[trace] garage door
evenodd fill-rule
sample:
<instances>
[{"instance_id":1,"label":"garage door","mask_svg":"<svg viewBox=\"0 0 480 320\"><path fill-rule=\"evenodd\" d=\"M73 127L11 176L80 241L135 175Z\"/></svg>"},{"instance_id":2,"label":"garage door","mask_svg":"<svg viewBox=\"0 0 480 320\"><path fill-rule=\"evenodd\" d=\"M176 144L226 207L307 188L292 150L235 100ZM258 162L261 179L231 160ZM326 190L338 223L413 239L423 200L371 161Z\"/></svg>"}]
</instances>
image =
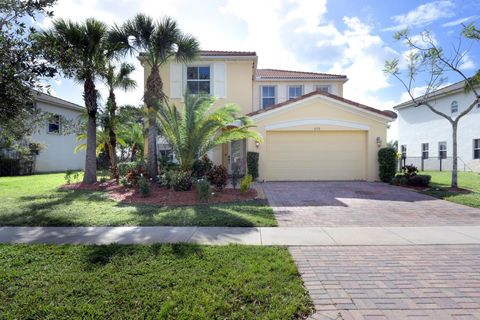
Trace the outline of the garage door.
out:
<instances>
[{"instance_id":1,"label":"garage door","mask_svg":"<svg viewBox=\"0 0 480 320\"><path fill-rule=\"evenodd\" d=\"M366 180L366 131L322 131L318 132L294 131L267 132L267 180L273 181L302 180Z\"/></svg>"}]
</instances>

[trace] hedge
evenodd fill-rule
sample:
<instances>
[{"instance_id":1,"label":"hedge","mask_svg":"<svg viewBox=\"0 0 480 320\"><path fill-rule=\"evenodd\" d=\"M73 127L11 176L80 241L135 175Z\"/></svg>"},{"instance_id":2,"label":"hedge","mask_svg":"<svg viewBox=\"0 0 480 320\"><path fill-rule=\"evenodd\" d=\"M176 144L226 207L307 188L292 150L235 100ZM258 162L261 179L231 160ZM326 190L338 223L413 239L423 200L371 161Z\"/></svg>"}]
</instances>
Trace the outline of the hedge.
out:
<instances>
[{"instance_id":1,"label":"hedge","mask_svg":"<svg viewBox=\"0 0 480 320\"><path fill-rule=\"evenodd\" d=\"M379 176L382 182L390 183L395 176L397 169L397 154L395 149L390 147L381 148L378 152Z\"/></svg>"},{"instance_id":2,"label":"hedge","mask_svg":"<svg viewBox=\"0 0 480 320\"><path fill-rule=\"evenodd\" d=\"M250 151L248 152L247 153L247 168L248 174L252 175L253 180L257 179L259 175L258 167L259 159L259 153Z\"/></svg>"}]
</instances>

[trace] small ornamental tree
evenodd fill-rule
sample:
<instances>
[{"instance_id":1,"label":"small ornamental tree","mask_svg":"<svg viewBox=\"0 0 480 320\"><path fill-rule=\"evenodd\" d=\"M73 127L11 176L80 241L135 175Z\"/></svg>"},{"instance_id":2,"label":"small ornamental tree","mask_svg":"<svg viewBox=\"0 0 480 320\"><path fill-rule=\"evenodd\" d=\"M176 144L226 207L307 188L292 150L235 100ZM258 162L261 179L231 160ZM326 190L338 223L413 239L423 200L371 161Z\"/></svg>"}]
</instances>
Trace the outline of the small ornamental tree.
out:
<instances>
[{"instance_id":1,"label":"small ornamental tree","mask_svg":"<svg viewBox=\"0 0 480 320\"><path fill-rule=\"evenodd\" d=\"M407 63L406 74L402 75L399 65L400 62L398 58L391 61L386 61L384 72L393 76L399 80L404 87L415 107L425 106L435 114L445 119L451 124L452 130L452 153L453 159L451 183L452 188L458 188L457 175L458 162L457 155L457 133L459 121L466 115L475 108L480 101L480 91L477 86L480 82L480 71L470 77L465 74L462 70L462 66L465 62L468 50L464 50L461 46L462 43L461 38L477 41L480 39L480 31L472 24L464 27L458 44L453 46L452 52L447 53L439 46L430 32L426 31L421 33L419 42L418 37L412 37L407 30L396 32L395 39L404 42L407 46L410 52L407 56ZM459 111L457 115L448 114L443 112L436 107L434 103L436 92L439 88L447 82L447 74L455 74L463 81L463 85L465 92L472 92L474 97L466 101L464 106L459 106ZM419 85L421 77L425 78L424 89L424 94L419 97L415 96L414 91Z\"/></svg>"},{"instance_id":2,"label":"small ornamental tree","mask_svg":"<svg viewBox=\"0 0 480 320\"><path fill-rule=\"evenodd\" d=\"M394 177L396 173L397 169L397 158L396 149L389 147L384 147L386 148L381 148L378 152L379 172L379 176L382 182L390 183Z\"/></svg>"}]
</instances>

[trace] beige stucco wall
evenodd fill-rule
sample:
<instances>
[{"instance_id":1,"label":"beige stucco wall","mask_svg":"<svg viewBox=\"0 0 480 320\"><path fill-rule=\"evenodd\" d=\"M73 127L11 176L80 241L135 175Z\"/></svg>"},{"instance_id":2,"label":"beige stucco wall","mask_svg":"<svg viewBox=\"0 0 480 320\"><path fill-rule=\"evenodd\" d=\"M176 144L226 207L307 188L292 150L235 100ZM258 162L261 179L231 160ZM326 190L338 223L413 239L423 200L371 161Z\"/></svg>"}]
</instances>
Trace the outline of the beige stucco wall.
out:
<instances>
[{"instance_id":1,"label":"beige stucco wall","mask_svg":"<svg viewBox=\"0 0 480 320\"><path fill-rule=\"evenodd\" d=\"M259 179L263 180L267 179L266 174L267 170L266 166L267 162L267 126L294 121L309 120L317 120L342 121L362 126L367 126L368 129L353 128L346 126L335 125L309 124L300 125L286 128L277 128L273 130L277 131L282 130L289 131L293 130L298 131L307 130L305 131L358 130L366 131L367 143L366 176L368 181L374 181L378 180L378 172L377 153L379 149L376 140L378 136L382 141L382 146L386 145L386 136L388 121L390 120L372 114L368 114L363 111L351 106L345 106L341 103L332 100L323 96L318 95L292 105L292 107L285 106L279 109L275 112L264 113L253 117L257 126L256 129L262 136L265 139L257 149L254 141L248 141L248 151L256 151L260 153L259 166ZM308 150L304 150L305 155L308 155Z\"/></svg>"},{"instance_id":2,"label":"beige stucco wall","mask_svg":"<svg viewBox=\"0 0 480 320\"><path fill-rule=\"evenodd\" d=\"M343 88L344 80L340 81L331 81L333 80L325 81L320 80L318 81L297 81L293 80L289 81L266 81L262 80L260 81L256 80L253 84L253 108L255 111L261 109L261 86L276 86L276 103L282 103L288 99L288 87L295 85L303 85L303 95L314 91L316 85L328 85L331 89L330 93L342 97L343 95Z\"/></svg>"}]
</instances>

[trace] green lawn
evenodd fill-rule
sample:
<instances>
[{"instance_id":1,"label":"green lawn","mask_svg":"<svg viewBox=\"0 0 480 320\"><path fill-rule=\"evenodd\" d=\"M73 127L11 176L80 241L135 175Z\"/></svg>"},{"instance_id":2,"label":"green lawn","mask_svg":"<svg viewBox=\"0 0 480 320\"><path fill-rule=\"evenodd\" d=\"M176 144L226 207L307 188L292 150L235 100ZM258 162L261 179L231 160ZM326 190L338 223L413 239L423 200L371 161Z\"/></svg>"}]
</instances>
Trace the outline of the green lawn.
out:
<instances>
[{"instance_id":1,"label":"green lawn","mask_svg":"<svg viewBox=\"0 0 480 320\"><path fill-rule=\"evenodd\" d=\"M459 187L471 190L471 193L453 193L445 190L441 190L443 188L449 187L451 182L451 172L447 171L425 171L420 174L427 174L432 176L431 185L440 189L440 190L430 190L423 192L425 193L438 198L473 207L480 208L480 176L478 173L468 172L458 172L458 183Z\"/></svg>"},{"instance_id":2,"label":"green lawn","mask_svg":"<svg viewBox=\"0 0 480 320\"><path fill-rule=\"evenodd\" d=\"M74 245L0 245L0 319L228 319L302 319L312 311L312 304L287 249L278 247L170 245L153 245L149 246L133 245L89 246Z\"/></svg>"},{"instance_id":3,"label":"green lawn","mask_svg":"<svg viewBox=\"0 0 480 320\"><path fill-rule=\"evenodd\" d=\"M58 186L65 183L63 173L16 177L0 177L0 225L7 226L108 226L131 225L205 226L277 226L271 207L262 203L254 201L231 204L219 204L178 207L166 207L124 204L109 200L104 192L58 190Z\"/></svg>"}]
</instances>

